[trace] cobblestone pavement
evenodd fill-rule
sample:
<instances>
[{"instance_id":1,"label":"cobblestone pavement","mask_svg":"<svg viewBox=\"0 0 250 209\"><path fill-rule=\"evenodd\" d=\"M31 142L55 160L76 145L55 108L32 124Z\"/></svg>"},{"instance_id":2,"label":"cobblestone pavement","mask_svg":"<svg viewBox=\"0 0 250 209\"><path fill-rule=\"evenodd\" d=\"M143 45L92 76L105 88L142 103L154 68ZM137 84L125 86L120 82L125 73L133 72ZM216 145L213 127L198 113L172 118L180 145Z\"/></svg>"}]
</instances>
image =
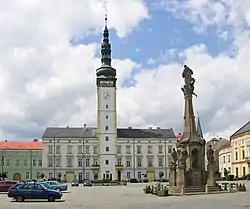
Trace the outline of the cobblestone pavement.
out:
<instances>
[{"instance_id":1,"label":"cobblestone pavement","mask_svg":"<svg viewBox=\"0 0 250 209\"><path fill-rule=\"evenodd\" d=\"M78 187L70 188L70 193L64 193L62 201L58 201L54 203L50 203L46 201L26 201L22 203L17 203L8 198L5 194L0 194L0 209L72 209L123 209L195 209L250 209L250 190L245 193L217 194L207 195L180 196L170 197L158 197L147 194L144 194L142 190L145 185L132 185L117 187L83 187Z\"/></svg>"}]
</instances>

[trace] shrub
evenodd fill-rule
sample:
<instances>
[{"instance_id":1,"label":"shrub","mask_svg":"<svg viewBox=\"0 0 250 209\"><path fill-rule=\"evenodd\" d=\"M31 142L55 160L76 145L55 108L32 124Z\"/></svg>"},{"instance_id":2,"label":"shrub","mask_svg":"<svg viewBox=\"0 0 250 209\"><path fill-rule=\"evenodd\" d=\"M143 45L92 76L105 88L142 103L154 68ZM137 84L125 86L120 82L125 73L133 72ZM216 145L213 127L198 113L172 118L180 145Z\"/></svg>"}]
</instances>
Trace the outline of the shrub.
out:
<instances>
[{"instance_id":1,"label":"shrub","mask_svg":"<svg viewBox=\"0 0 250 209\"><path fill-rule=\"evenodd\" d=\"M130 179L130 183L138 183L138 180L134 178L132 179Z\"/></svg>"}]
</instances>

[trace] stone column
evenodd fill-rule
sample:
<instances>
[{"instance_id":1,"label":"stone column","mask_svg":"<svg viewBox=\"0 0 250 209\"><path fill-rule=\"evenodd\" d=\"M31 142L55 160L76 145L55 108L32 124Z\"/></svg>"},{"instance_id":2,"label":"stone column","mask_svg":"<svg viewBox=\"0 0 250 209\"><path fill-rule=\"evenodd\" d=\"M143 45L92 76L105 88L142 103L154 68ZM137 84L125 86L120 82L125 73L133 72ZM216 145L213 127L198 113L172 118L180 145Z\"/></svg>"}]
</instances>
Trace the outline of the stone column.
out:
<instances>
[{"instance_id":1,"label":"stone column","mask_svg":"<svg viewBox=\"0 0 250 209\"><path fill-rule=\"evenodd\" d=\"M181 166L178 166L177 181L177 186L181 188L183 185L184 189L186 187L185 176L185 167L183 165L179 165Z\"/></svg>"},{"instance_id":2,"label":"stone column","mask_svg":"<svg viewBox=\"0 0 250 209\"><path fill-rule=\"evenodd\" d=\"M169 178L169 187L177 186L176 185L176 165L172 164L170 167Z\"/></svg>"},{"instance_id":3,"label":"stone column","mask_svg":"<svg viewBox=\"0 0 250 209\"><path fill-rule=\"evenodd\" d=\"M209 163L208 168L208 172L207 170L208 174L207 185L209 187L213 187L217 184L215 182L214 171L214 165L210 165Z\"/></svg>"}]
</instances>

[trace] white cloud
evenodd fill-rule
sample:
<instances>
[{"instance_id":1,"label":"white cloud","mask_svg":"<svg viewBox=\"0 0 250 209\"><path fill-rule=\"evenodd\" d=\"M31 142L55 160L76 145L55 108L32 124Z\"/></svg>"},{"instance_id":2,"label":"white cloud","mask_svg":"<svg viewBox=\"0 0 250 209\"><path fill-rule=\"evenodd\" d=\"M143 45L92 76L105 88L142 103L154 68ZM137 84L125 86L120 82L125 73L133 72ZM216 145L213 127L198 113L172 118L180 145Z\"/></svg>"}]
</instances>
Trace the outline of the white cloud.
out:
<instances>
[{"instance_id":1,"label":"white cloud","mask_svg":"<svg viewBox=\"0 0 250 209\"><path fill-rule=\"evenodd\" d=\"M89 125L96 125L96 100L95 69L100 66L100 60L95 55L99 50L99 43L73 47L68 44L73 37L86 36L92 33L100 32L103 25L103 2L98 0L84 1L80 0L72 1L65 1L63 5L60 0L50 1L35 1L27 0L11 2L0 0L0 91L1 95L0 122L1 132L4 138L39 137L46 126L50 125L69 126L82 126L85 122ZM235 28L233 48L233 54L222 53L215 57L210 56L205 45L199 44L179 52L174 49L168 50L158 58L152 58L151 63L158 66L153 69L145 69L128 58L123 60L113 60L113 67L117 69L118 77L118 119L119 126L152 126L173 127L177 132L181 131L183 112L183 95L180 88L183 84L181 74L183 62L187 64L194 70L196 80L196 91L198 98L194 99L196 111L199 111L206 136L228 136L246 122L250 113L249 106L249 97L250 63L249 59L250 49L250 43L249 34L238 29L249 24L249 16L247 12L248 3L242 4L236 2L236 10L232 6L232 0L220 3L223 5L215 5L210 1L187 1L178 8L173 3L173 11L176 16L180 14L184 15L198 27L202 25L216 25L221 28L221 36L227 26ZM109 26L115 28L121 39L134 29L143 19L148 18L147 9L142 1L130 0L122 1L110 0L108 4L109 16ZM123 82L130 78L135 69L139 70L133 77L134 85L129 87L122 86ZM181 58L182 63L176 61L176 57ZM242 11L238 15L237 11Z\"/></svg>"}]
</instances>

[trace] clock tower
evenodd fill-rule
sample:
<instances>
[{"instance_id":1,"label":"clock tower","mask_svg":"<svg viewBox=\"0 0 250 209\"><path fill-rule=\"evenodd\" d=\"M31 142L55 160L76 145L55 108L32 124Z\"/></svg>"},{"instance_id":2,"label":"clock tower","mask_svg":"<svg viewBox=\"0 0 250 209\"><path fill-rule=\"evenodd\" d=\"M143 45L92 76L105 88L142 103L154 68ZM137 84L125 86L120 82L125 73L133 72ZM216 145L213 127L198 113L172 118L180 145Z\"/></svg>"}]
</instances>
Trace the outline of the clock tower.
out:
<instances>
[{"instance_id":1,"label":"clock tower","mask_svg":"<svg viewBox=\"0 0 250 209\"><path fill-rule=\"evenodd\" d=\"M117 125L116 102L116 69L111 67L111 46L109 42L109 32L107 26L107 16L105 16L105 26L103 34L103 41L101 45L101 67L96 70L96 74L97 78L96 80L97 88L97 98L98 104L97 108L98 124L98 144L99 162L100 166L98 178L101 179L106 178L114 180L117 179L116 175L116 171L115 167L117 163Z\"/></svg>"}]
</instances>

